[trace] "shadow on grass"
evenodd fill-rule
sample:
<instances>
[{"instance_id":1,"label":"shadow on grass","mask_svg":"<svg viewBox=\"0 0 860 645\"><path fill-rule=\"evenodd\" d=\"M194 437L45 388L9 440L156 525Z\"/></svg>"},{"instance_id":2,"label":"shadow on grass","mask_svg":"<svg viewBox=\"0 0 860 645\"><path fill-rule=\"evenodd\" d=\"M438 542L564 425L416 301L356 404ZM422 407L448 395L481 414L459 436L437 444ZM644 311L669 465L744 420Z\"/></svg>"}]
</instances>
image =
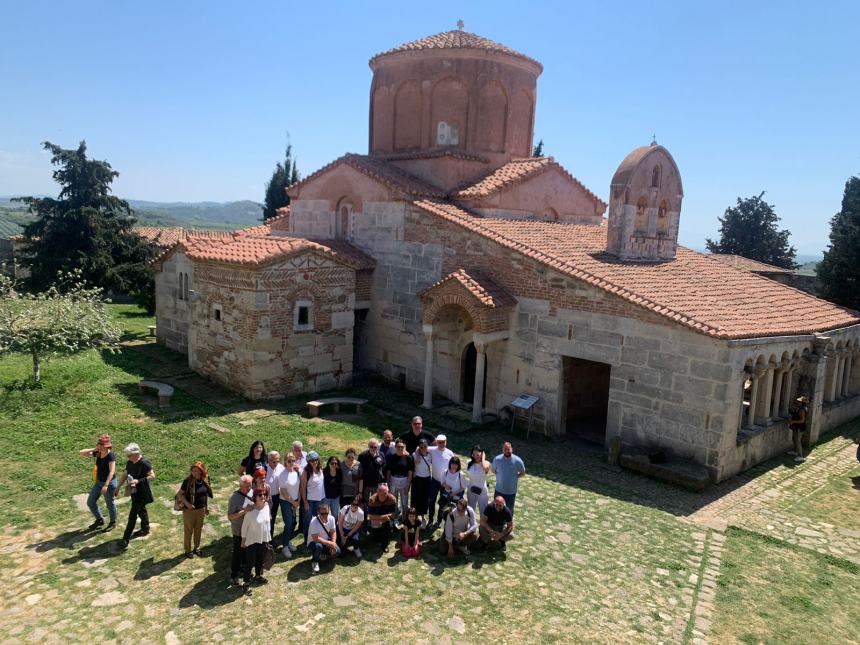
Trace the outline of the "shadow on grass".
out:
<instances>
[{"instance_id":1,"label":"shadow on grass","mask_svg":"<svg viewBox=\"0 0 860 645\"><path fill-rule=\"evenodd\" d=\"M93 564L100 560L104 560L110 558L123 554L124 550L119 547L120 539L113 539L94 546L87 546L83 547L74 555L62 560L62 564L74 564L80 562L85 562L89 564Z\"/></svg>"},{"instance_id":2,"label":"shadow on grass","mask_svg":"<svg viewBox=\"0 0 860 645\"><path fill-rule=\"evenodd\" d=\"M29 545L27 548L34 550L39 553L47 552L56 549L72 549L77 545L101 534L100 531L89 531L85 529L79 529L60 534L51 539Z\"/></svg>"},{"instance_id":3,"label":"shadow on grass","mask_svg":"<svg viewBox=\"0 0 860 645\"><path fill-rule=\"evenodd\" d=\"M205 609L215 608L236 601L244 596L241 586L229 586L230 563L233 543L232 536L223 536L203 549L204 557L211 557L213 562L213 573L200 580L180 599L178 605L180 609L195 606ZM183 554L180 558L185 559Z\"/></svg>"},{"instance_id":4,"label":"shadow on grass","mask_svg":"<svg viewBox=\"0 0 860 645\"><path fill-rule=\"evenodd\" d=\"M163 574L177 566L187 558L182 552L170 558L157 561L156 562L152 556L140 562L139 568L134 577L135 580L144 581Z\"/></svg>"},{"instance_id":5,"label":"shadow on grass","mask_svg":"<svg viewBox=\"0 0 860 645\"><path fill-rule=\"evenodd\" d=\"M851 478L853 485L855 489L860 490L860 476L855 476Z\"/></svg>"}]
</instances>

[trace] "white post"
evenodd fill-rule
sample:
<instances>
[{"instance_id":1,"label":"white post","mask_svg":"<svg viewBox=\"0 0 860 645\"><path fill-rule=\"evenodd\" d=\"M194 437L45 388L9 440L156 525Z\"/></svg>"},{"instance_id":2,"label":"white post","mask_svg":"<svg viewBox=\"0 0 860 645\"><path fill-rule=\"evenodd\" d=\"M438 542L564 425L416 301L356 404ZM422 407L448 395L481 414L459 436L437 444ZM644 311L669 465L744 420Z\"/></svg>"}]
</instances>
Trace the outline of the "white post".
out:
<instances>
[{"instance_id":1,"label":"white post","mask_svg":"<svg viewBox=\"0 0 860 645\"><path fill-rule=\"evenodd\" d=\"M426 409L432 408L432 390L434 353L432 327L429 331L425 328L426 347L425 360L424 391L424 398L422 407Z\"/></svg>"},{"instance_id":2,"label":"white post","mask_svg":"<svg viewBox=\"0 0 860 645\"><path fill-rule=\"evenodd\" d=\"M477 352L476 357L475 378L473 400L472 423L480 423L482 419L483 407L483 390L485 374L485 347L484 343L474 343Z\"/></svg>"}]
</instances>

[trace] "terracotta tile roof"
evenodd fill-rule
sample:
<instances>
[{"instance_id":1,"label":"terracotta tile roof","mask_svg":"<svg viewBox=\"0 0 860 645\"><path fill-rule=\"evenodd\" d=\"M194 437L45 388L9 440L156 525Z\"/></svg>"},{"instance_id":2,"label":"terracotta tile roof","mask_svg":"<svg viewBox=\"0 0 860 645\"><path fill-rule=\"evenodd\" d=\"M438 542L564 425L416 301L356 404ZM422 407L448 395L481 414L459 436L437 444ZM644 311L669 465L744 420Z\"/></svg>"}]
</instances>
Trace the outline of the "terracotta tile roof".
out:
<instances>
[{"instance_id":1,"label":"terracotta tile roof","mask_svg":"<svg viewBox=\"0 0 860 645\"><path fill-rule=\"evenodd\" d=\"M288 188L289 195L293 196L295 191L319 176L342 164L346 164L358 171L378 181L396 193L404 197L445 197L445 191L426 182L408 173L378 157L348 153L330 163Z\"/></svg>"},{"instance_id":2,"label":"terracotta tile roof","mask_svg":"<svg viewBox=\"0 0 860 645\"><path fill-rule=\"evenodd\" d=\"M177 245L184 248L188 257L197 260L206 260L256 266L264 265L306 251L318 251L354 269L363 269L375 266L375 260L344 240L315 240L278 236L238 235L228 240L201 238L188 238Z\"/></svg>"},{"instance_id":3,"label":"terracotta tile roof","mask_svg":"<svg viewBox=\"0 0 860 645\"><path fill-rule=\"evenodd\" d=\"M719 338L730 339L801 334L820 332L860 323L860 313L843 308L793 288L744 270L737 269L711 257L680 246L675 261L662 263L643 263L621 262L605 253L607 227L477 217L451 204L424 200L415 202L416 206L534 259L561 272L616 295L698 332Z\"/></svg>"},{"instance_id":4,"label":"terracotta tile roof","mask_svg":"<svg viewBox=\"0 0 860 645\"><path fill-rule=\"evenodd\" d=\"M411 152L393 153L382 155L382 159L389 160L431 159L429 158L449 157L471 161L475 161L483 163L489 163L488 159L471 152L457 148L446 147L427 150L423 150Z\"/></svg>"},{"instance_id":5,"label":"terracotta tile roof","mask_svg":"<svg viewBox=\"0 0 860 645\"><path fill-rule=\"evenodd\" d=\"M180 241L191 235L199 237L219 238L228 239L232 237L233 232L228 230L204 230L186 229L182 227L155 227L135 226L134 231L154 245L163 248L168 248Z\"/></svg>"},{"instance_id":6,"label":"terracotta tile roof","mask_svg":"<svg viewBox=\"0 0 860 645\"><path fill-rule=\"evenodd\" d=\"M232 235L236 236L248 235L265 236L271 234L271 225L274 223L288 220L290 216L289 206L277 209L278 215L269 219L262 223L254 226L234 231Z\"/></svg>"},{"instance_id":7,"label":"terracotta tile roof","mask_svg":"<svg viewBox=\"0 0 860 645\"><path fill-rule=\"evenodd\" d=\"M514 305L517 301L507 291L485 276L471 275L462 268L448 274L438 281L417 294L420 298L427 295L452 280L458 282L485 307L496 308Z\"/></svg>"},{"instance_id":8,"label":"terracotta tile roof","mask_svg":"<svg viewBox=\"0 0 860 645\"><path fill-rule=\"evenodd\" d=\"M532 63L542 70L542 66L538 61L504 45L473 33L460 30L442 32L406 43L376 55L370 61L371 66L379 59L386 56L399 53L432 50L460 50L465 49L501 53Z\"/></svg>"},{"instance_id":9,"label":"terracotta tile roof","mask_svg":"<svg viewBox=\"0 0 860 645\"><path fill-rule=\"evenodd\" d=\"M755 273L787 274L792 275L794 271L747 258L743 256L732 254L722 254L712 253L708 255L715 259L730 265L736 268L754 272Z\"/></svg>"},{"instance_id":10,"label":"terracotta tile roof","mask_svg":"<svg viewBox=\"0 0 860 645\"><path fill-rule=\"evenodd\" d=\"M605 209L607 204L587 188L551 157L533 157L527 158L513 159L476 182L472 182L459 188L452 196L461 199L474 199L492 195L522 182L538 174L553 168L558 170L570 180L587 193L590 198Z\"/></svg>"}]
</instances>

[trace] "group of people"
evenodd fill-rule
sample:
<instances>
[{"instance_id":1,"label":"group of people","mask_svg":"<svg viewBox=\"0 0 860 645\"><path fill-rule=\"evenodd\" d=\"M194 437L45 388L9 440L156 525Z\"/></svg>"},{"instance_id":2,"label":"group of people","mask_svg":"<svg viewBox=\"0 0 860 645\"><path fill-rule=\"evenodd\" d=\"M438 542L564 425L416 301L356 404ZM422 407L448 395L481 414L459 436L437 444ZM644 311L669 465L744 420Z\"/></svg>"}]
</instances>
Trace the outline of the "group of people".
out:
<instances>
[{"instance_id":1,"label":"group of people","mask_svg":"<svg viewBox=\"0 0 860 645\"><path fill-rule=\"evenodd\" d=\"M251 582L264 583L263 571L267 553L271 559L279 511L284 528L278 547L288 560L302 547L310 551L312 572L320 572L320 562L350 551L360 559L362 539L365 534L386 553L395 540L405 557L419 557L423 538L430 538L439 527L444 528L437 542L440 553L452 558L457 552L468 555L473 547L504 550L514 531L513 517L519 478L526 474L525 464L506 441L500 454L488 462L483 448L475 445L464 470L461 460L449 448L444 434L434 436L424 429L421 416L411 420L411 428L395 439L391 430L384 430L382 442L373 437L362 452L347 448L343 460L331 455L324 463L316 451L305 452L301 441L295 441L283 458L278 451L267 451L262 441L255 441L240 464L238 488L230 495L227 512L233 535L230 583L238 586L240 574L246 593L251 593ZM149 483L156 475L136 444L126 446L127 464L119 482L110 436L102 434L95 449L83 449L80 454L94 458L93 479L88 505L96 520L88 529L112 529L116 524L115 492L125 484L131 497L131 509L120 547L127 548L138 518L142 524L138 536L150 532L146 505L153 501ZM205 463L196 460L176 494L174 509L183 512L185 556L199 556L202 529L213 493ZM107 527L98 505L100 495L105 498L110 518ZM488 474L496 475L493 496L489 497ZM302 538L298 547L292 541L299 532Z\"/></svg>"}]
</instances>

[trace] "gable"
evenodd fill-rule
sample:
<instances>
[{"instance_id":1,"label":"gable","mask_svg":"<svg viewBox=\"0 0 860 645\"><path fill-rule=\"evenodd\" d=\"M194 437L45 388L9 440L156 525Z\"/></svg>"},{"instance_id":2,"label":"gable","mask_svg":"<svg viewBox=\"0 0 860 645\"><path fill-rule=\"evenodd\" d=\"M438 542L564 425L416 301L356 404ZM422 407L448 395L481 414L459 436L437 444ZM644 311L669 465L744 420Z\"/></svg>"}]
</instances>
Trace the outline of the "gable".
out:
<instances>
[{"instance_id":1,"label":"gable","mask_svg":"<svg viewBox=\"0 0 860 645\"><path fill-rule=\"evenodd\" d=\"M477 210L494 209L544 216L553 213L557 214L559 221L581 220L581 218L601 218L606 207L603 203L595 199L592 193L557 167L550 167L543 171L531 176L518 183L503 188L496 193L480 199L474 206Z\"/></svg>"}]
</instances>

